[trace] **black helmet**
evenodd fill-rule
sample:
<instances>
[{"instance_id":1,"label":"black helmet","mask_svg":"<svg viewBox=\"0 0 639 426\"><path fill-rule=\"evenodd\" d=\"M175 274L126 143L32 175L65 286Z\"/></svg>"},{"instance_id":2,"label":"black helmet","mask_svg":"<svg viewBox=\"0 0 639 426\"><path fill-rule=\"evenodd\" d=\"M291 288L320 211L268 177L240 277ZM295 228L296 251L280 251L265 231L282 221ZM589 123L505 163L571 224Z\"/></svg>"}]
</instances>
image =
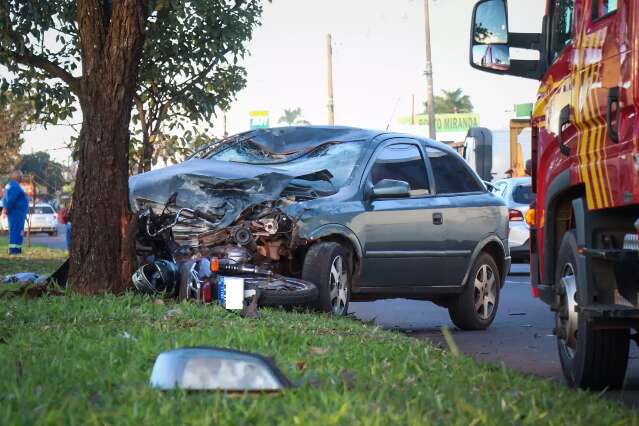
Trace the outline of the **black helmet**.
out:
<instances>
[{"instance_id":1,"label":"black helmet","mask_svg":"<svg viewBox=\"0 0 639 426\"><path fill-rule=\"evenodd\" d=\"M177 289L178 275L178 266L173 262L163 260L152 263L146 264L142 266L133 274L132 279L136 289L146 294L164 294L173 295Z\"/></svg>"}]
</instances>

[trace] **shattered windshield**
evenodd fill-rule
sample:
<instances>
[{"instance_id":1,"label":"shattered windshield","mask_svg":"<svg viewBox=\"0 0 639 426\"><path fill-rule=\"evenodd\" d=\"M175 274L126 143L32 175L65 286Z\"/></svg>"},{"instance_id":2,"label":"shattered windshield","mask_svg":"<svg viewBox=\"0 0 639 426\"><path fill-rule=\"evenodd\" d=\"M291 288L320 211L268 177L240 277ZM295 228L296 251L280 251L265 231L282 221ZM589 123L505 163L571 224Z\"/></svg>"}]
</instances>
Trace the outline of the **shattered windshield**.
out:
<instances>
[{"instance_id":1,"label":"shattered windshield","mask_svg":"<svg viewBox=\"0 0 639 426\"><path fill-rule=\"evenodd\" d=\"M209 159L259 165L267 165L293 176L299 176L308 175L325 170L329 171L332 176L330 182L336 187L342 187L347 183L359 159L365 145L363 141L323 144L304 154L296 153L274 153L267 150L249 140L245 140L214 153L207 157Z\"/></svg>"}]
</instances>

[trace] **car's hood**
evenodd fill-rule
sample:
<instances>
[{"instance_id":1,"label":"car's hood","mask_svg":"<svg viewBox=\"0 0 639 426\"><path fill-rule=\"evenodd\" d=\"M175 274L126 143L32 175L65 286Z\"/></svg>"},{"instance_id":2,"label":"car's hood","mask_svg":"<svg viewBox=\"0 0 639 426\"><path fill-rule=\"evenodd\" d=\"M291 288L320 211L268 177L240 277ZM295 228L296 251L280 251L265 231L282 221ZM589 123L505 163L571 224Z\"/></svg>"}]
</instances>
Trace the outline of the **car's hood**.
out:
<instances>
[{"instance_id":1,"label":"car's hood","mask_svg":"<svg viewBox=\"0 0 639 426\"><path fill-rule=\"evenodd\" d=\"M309 198L333 194L335 190L330 183L314 175L302 177L291 176L273 168L262 166L203 159L192 159L180 164L141 174L131 177L129 182L131 207L135 211L140 211L150 204L161 205L165 204L173 194L177 194L176 206L189 208L220 217L220 222L215 228L223 228L232 224L247 207L270 201L276 201L284 196L305 194Z\"/></svg>"}]
</instances>

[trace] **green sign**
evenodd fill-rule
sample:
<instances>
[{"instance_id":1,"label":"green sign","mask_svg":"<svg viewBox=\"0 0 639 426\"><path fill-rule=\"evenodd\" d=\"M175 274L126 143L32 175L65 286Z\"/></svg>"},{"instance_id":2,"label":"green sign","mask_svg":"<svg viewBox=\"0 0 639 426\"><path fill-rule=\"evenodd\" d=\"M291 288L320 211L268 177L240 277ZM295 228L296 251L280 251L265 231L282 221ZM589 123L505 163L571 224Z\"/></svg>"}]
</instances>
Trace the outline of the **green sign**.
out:
<instances>
[{"instance_id":1,"label":"green sign","mask_svg":"<svg viewBox=\"0 0 639 426\"><path fill-rule=\"evenodd\" d=\"M480 124L480 118L479 114L473 113L461 113L457 114L436 114L436 131L444 133L449 132L467 132L472 127L478 127ZM415 125L422 126L428 126L428 116L424 114L415 116ZM410 115L409 117L400 117L400 124L408 125L413 124Z\"/></svg>"},{"instance_id":2,"label":"green sign","mask_svg":"<svg viewBox=\"0 0 639 426\"><path fill-rule=\"evenodd\" d=\"M524 104L517 104L515 105L515 109L516 117L531 117L532 115L533 107L533 103L526 103Z\"/></svg>"}]
</instances>

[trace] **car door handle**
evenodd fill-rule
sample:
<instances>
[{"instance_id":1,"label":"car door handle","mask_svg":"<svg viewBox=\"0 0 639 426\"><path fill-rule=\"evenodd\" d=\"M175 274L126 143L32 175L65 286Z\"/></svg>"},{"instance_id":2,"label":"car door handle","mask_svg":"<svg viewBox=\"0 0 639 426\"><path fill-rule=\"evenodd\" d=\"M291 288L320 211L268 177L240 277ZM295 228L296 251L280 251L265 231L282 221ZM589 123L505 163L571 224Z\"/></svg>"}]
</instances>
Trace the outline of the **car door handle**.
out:
<instances>
[{"instance_id":1,"label":"car door handle","mask_svg":"<svg viewBox=\"0 0 639 426\"><path fill-rule=\"evenodd\" d=\"M564 126L570 124L571 109L569 105L567 105L560 111L559 124L559 130L558 134L559 148L561 153L566 156L570 156L570 149L565 143L563 139L563 132Z\"/></svg>"},{"instance_id":2,"label":"car door handle","mask_svg":"<svg viewBox=\"0 0 639 426\"><path fill-rule=\"evenodd\" d=\"M443 215L440 213L434 213L433 216L433 224L436 225L442 225L443 223Z\"/></svg>"}]
</instances>

